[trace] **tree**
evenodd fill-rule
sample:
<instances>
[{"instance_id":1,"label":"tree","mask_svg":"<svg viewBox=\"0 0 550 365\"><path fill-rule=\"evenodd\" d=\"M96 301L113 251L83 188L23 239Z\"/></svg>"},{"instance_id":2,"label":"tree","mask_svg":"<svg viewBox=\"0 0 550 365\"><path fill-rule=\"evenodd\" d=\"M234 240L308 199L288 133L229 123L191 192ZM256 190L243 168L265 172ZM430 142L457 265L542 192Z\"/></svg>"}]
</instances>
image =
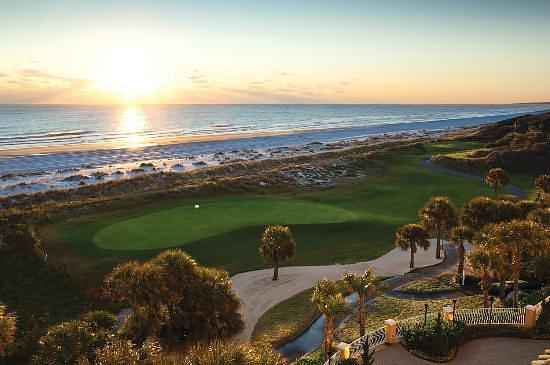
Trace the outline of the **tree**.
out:
<instances>
[{"instance_id":1,"label":"tree","mask_svg":"<svg viewBox=\"0 0 550 365\"><path fill-rule=\"evenodd\" d=\"M339 285L335 282L325 278L320 280L319 280L312 293L311 297L311 301L319 311L325 318L324 349L325 360L329 358L329 354L332 350L333 339L334 335L334 319L338 316L349 312L350 310L340 289Z\"/></svg>"},{"instance_id":2,"label":"tree","mask_svg":"<svg viewBox=\"0 0 550 365\"><path fill-rule=\"evenodd\" d=\"M117 301L127 301L132 308L133 312L125 327L136 340L160 333L161 325L165 325L165 332L168 336L168 342L173 341L176 335L179 339L194 340L207 340L230 337L241 331L244 326L241 315L239 314L240 302L231 285L231 281L227 272L199 266L189 255L178 249L165 251L143 264L135 262L119 265L105 278L104 289L107 296ZM134 320L135 315L140 317L139 321Z\"/></svg>"},{"instance_id":3,"label":"tree","mask_svg":"<svg viewBox=\"0 0 550 365\"><path fill-rule=\"evenodd\" d=\"M511 266L512 276L514 283L514 307L518 306L519 284L519 278L523 265L523 260L528 256L538 256L547 255L550 251L550 231L548 228L529 220L515 220L513 221L489 225L482 230L479 235L479 245L486 248L498 251L501 255L508 254L511 259Z\"/></svg>"},{"instance_id":4,"label":"tree","mask_svg":"<svg viewBox=\"0 0 550 365\"><path fill-rule=\"evenodd\" d=\"M351 272L344 274L342 280L347 289L352 292L357 293L359 301L358 313L360 329L360 335L361 337L365 335L366 307L366 301L369 293L377 295L379 293L387 289L387 286L379 284L380 279L375 275L370 265L367 270L361 275Z\"/></svg>"},{"instance_id":5,"label":"tree","mask_svg":"<svg viewBox=\"0 0 550 365\"><path fill-rule=\"evenodd\" d=\"M550 207L545 207L547 208L539 208L534 210L530 212L528 218L533 221L539 224L549 227L550 225Z\"/></svg>"},{"instance_id":6,"label":"tree","mask_svg":"<svg viewBox=\"0 0 550 365\"><path fill-rule=\"evenodd\" d=\"M489 307L489 292L490 286L492 282L491 267L491 254L487 250L481 249L477 249L468 254L468 262L470 269L474 272L476 276L480 278L480 286L482 290L484 299L483 298L483 303L484 307Z\"/></svg>"},{"instance_id":7,"label":"tree","mask_svg":"<svg viewBox=\"0 0 550 365\"><path fill-rule=\"evenodd\" d=\"M370 339L368 334L367 333L365 344L363 347L363 351L361 356L362 358L362 364L365 365L374 365L374 355L375 349L370 347Z\"/></svg>"},{"instance_id":8,"label":"tree","mask_svg":"<svg viewBox=\"0 0 550 365\"><path fill-rule=\"evenodd\" d=\"M15 313L6 312L6 306L0 304L0 358L4 357L7 353L7 349L13 344L15 337L16 327L16 323L17 319Z\"/></svg>"},{"instance_id":9,"label":"tree","mask_svg":"<svg viewBox=\"0 0 550 365\"><path fill-rule=\"evenodd\" d=\"M447 233L457 222L457 215L455 209L450 201L448 197L440 196L436 196L429 199L429 201L422 207L418 213L425 228L429 231L433 231L436 235L437 242L436 251L436 258L441 258L441 247L442 249L441 241L443 234Z\"/></svg>"},{"instance_id":10,"label":"tree","mask_svg":"<svg viewBox=\"0 0 550 365\"><path fill-rule=\"evenodd\" d=\"M546 174L547 175L542 175L537 178L534 185L539 189L539 193L537 199L538 200L544 199L543 198L545 194L550 194L550 175Z\"/></svg>"},{"instance_id":11,"label":"tree","mask_svg":"<svg viewBox=\"0 0 550 365\"><path fill-rule=\"evenodd\" d=\"M487 225L493 223L498 223L518 219L522 219L524 215L521 202L516 203L505 200L495 200L485 197L476 197L467 202L462 209L461 215L460 217L463 224L469 227L475 232L477 232Z\"/></svg>"},{"instance_id":12,"label":"tree","mask_svg":"<svg viewBox=\"0 0 550 365\"><path fill-rule=\"evenodd\" d=\"M466 226L462 225L453 228L451 232L450 241L454 244L458 246L457 249L459 258L458 263L458 277L461 283L462 282L464 271L465 250L464 243L466 241L471 242L474 234L472 230Z\"/></svg>"},{"instance_id":13,"label":"tree","mask_svg":"<svg viewBox=\"0 0 550 365\"><path fill-rule=\"evenodd\" d=\"M500 168L491 168L485 176L485 181L489 186L494 188L495 194L495 198L498 193L498 186L505 187L509 182L509 178L507 173L504 169Z\"/></svg>"},{"instance_id":14,"label":"tree","mask_svg":"<svg viewBox=\"0 0 550 365\"><path fill-rule=\"evenodd\" d=\"M461 219L462 223L470 228L475 232L479 231L481 229L486 225L490 223L494 223L496 219L496 204L494 200L486 197L475 197L463 206L461 213Z\"/></svg>"},{"instance_id":15,"label":"tree","mask_svg":"<svg viewBox=\"0 0 550 365\"><path fill-rule=\"evenodd\" d=\"M273 280L278 280L278 274L279 264L285 260L293 258L295 254L296 243L289 227L278 225L274 225L272 226L267 226L261 237L261 245L259 249L259 254L266 263L272 263L274 266Z\"/></svg>"},{"instance_id":16,"label":"tree","mask_svg":"<svg viewBox=\"0 0 550 365\"><path fill-rule=\"evenodd\" d=\"M430 244L428 240L428 233L422 225L416 224L407 224L397 229L395 236L396 236L395 243L397 247L404 251L410 250L410 268L414 268L414 256L417 251L418 247L422 248L425 250L429 249Z\"/></svg>"}]
</instances>

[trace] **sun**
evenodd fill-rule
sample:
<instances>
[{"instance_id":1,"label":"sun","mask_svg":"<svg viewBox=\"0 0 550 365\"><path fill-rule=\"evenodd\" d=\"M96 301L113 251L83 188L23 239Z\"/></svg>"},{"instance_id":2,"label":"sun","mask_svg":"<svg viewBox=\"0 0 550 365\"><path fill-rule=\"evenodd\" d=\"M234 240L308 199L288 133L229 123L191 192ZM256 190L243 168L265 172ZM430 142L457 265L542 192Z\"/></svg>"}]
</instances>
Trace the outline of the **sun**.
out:
<instances>
[{"instance_id":1,"label":"sun","mask_svg":"<svg viewBox=\"0 0 550 365\"><path fill-rule=\"evenodd\" d=\"M142 51L122 47L114 50L108 54L100 65L97 75L96 80L101 89L117 93L126 99L131 99L149 96L157 90L160 84L160 79L157 73L157 68L153 62L152 55Z\"/></svg>"}]
</instances>

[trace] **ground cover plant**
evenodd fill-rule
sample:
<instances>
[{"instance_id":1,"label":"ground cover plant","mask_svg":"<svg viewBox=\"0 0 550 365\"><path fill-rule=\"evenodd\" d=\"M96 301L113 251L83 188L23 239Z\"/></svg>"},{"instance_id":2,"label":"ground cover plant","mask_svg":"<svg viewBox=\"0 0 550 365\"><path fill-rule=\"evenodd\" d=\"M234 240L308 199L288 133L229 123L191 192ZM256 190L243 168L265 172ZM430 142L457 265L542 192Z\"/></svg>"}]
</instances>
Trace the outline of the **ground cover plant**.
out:
<instances>
[{"instance_id":1,"label":"ground cover plant","mask_svg":"<svg viewBox=\"0 0 550 365\"><path fill-rule=\"evenodd\" d=\"M458 290L456 282L456 276L452 274L447 274L438 277L434 277L409 283L402 286L396 289L398 291L411 294L431 294L449 292Z\"/></svg>"}]
</instances>

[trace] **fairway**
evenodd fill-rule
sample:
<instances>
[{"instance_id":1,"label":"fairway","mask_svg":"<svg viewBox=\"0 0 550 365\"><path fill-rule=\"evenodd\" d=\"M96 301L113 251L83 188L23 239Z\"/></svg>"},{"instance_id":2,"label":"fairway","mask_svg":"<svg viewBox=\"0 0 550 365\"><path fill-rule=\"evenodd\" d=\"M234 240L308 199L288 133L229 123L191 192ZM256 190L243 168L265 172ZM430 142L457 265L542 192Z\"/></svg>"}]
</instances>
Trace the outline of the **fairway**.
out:
<instances>
[{"instance_id":1,"label":"fairway","mask_svg":"<svg viewBox=\"0 0 550 365\"><path fill-rule=\"evenodd\" d=\"M331 205L296 199L252 197L215 200L200 202L200 208L195 209L194 204L190 204L147 214L117 222L101 229L93 237L93 243L102 248L114 250L132 250L153 249L182 246L195 241L229 232L234 230L251 226L274 224L310 224L337 223L356 220L358 216L354 212Z\"/></svg>"},{"instance_id":2,"label":"fairway","mask_svg":"<svg viewBox=\"0 0 550 365\"><path fill-rule=\"evenodd\" d=\"M186 198L175 201L162 201L134 209L100 212L45 226L42 230L49 253L63 259L72 271L87 278L93 277L99 280L118 263L131 260L146 260L169 247L181 247L203 265L227 269L231 274L268 267L257 255L262 230L269 224L288 224L297 240L296 257L283 265L304 265L345 264L373 259L389 251L394 245L394 231L400 224L418 222L418 209L433 195L447 195L458 209L471 198L478 195L492 195L492 190L481 182L444 174L419 166L419 160L430 155L452 153L479 148L479 143L446 141L400 151L388 157L384 174L366 179L358 179L331 189L276 195L207 196L198 201L200 207L195 216L194 205L197 201ZM519 182L518 176L513 175L512 182Z\"/></svg>"}]
</instances>

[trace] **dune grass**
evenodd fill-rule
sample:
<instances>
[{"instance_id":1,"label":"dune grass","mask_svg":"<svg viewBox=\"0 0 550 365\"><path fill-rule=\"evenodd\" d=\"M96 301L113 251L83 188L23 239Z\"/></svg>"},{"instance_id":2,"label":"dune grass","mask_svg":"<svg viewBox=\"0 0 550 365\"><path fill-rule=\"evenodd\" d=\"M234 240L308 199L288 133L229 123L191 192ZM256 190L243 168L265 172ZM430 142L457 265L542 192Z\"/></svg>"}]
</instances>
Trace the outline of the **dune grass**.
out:
<instances>
[{"instance_id":1,"label":"dune grass","mask_svg":"<svg viewBox=\"0 0 550 365\"><path fill-rule=\"evenodd\" d=\"M274 196L257 196L251 195L206 197L196 217L206 218L194 230L184 223L188 219L194 219L192 205L196 201L188 199L158 203L129 211L101 212L45 226L42 231L49 252L64 261L71 272L84 279L95 278L99 279L117 263L133 259L144 260L161 251L163 247L182 247L202 264L226 269L232 274L266 267L257 254L260 234L267 223L285 223L290 225L297 241L296 259L285 264L298 265L349 263L373 259L393 248L393 235L397 226L418 220L417 211L432 195L448 195L457 208L474 196L492 194L491 190L482 183L444 174L418 166L419 159L438 153L447 153L475 148L477 143L445 141L427 145L423 148L411 148L389 156L383 175L345 182L332 189ZM214 214L208 214L209 206L213 208Z\"/></svg>"}]
</instances>

